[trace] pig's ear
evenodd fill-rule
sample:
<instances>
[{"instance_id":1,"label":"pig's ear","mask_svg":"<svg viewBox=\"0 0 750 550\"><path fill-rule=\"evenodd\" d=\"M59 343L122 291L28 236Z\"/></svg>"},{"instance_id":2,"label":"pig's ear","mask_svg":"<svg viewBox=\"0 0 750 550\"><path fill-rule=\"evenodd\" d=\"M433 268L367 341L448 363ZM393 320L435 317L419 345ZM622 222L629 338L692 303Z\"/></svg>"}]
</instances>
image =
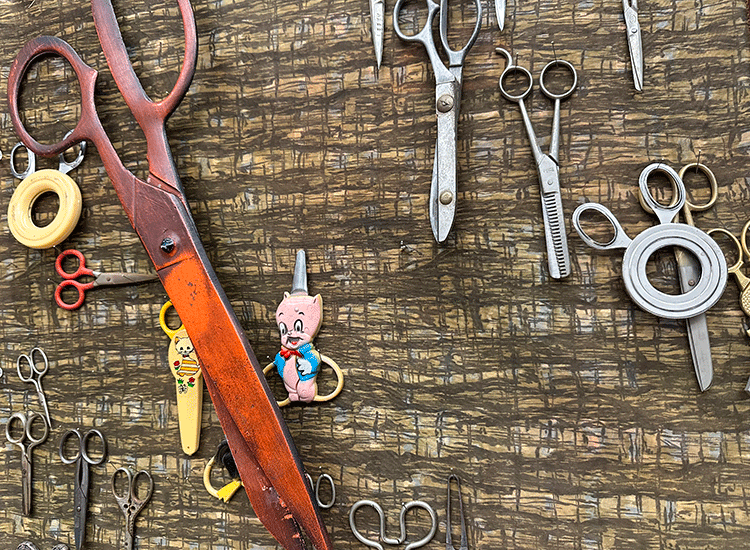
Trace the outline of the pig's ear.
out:
<instances>
[{"instance_id":1,"label":"pig's ear","mask_svg":"<svg viewBox=\"0 0 750 550\"><path fill-rule=\"evenodd\" d=\"M316 295L313 302L314 302L321 312L322 312L322 297L319 293L318 295Z\"/></svg>"},{"instance_id":2,"label":"pig's ear","mask_svg":"<svg viewBox=\"0 0 750 550\"><path fill-rule=\"evenodd\" d=\"M286 299L290 297L290 293L288 292L284 292L284 299Z\"/></svg>"}]
</instances>

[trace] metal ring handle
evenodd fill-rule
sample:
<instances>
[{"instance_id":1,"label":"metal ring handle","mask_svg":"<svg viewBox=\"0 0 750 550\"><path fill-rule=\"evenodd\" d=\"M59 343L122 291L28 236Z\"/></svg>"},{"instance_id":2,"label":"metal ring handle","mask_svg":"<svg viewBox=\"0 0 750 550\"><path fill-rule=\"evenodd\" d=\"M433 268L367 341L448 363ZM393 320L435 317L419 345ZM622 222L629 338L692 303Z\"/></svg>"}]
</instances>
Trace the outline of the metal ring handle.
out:
<instances>
[{"instance_id":1,"label":"metal ring handle","mask_svg":"<svg viewBox=\"0 0 750 550\"><path fill-rule=\"evenodd\" d=\"M350 510L349 517L349 521L350 527L355 537L361 542L367 546L380 550L384 550L383 546L378 542L365 538L360 532L356 526L355 515L357 510L364 506L369 506L375 509L379 516L379 522L380 526L379 535L382 539L385 532L385 518L383 510L376 502L369 500L360 500L354 504Z\"/></svg>"},{"instance_id":2,"label":"metal ring handle","mask_svg":"<svg viewBox=\"0 0 750 550\"><path fill-rule=\"evenodd\" d=\"M585 203L576 208L572 216L572 224L581 239L588 245L593 248L601 250L608 250L628 247L632 241L628 235L627 235L617 219L608 208L598 203ZM588 235L583 228L580 221L581 214L588 211L594 211L600 213L610 223L614 230L614 236L608 243L601 243Z\"/></svg>"},{"instance_id":3,"label":"metal ring handle","mask_svg":"<svg viewBox=\"0 0 750 550\"><path fill-rule=\"evenodd\" d=\"M710 187L711 192L709 201L707 203L700 205L693 204L686 195L685 203L690 210L697 211L704 211L710 209L716 202L718 198L718 185L716 177L710 169L704 164L695 162L683 166L678 173L678 176L684 181L684 176L688 170L693 169L700 171L707 177Z\"/></svg>"},{"instance_id":4,"label":"metal ring handle","mask_svg":"<svg viewBox=\"0 0 750 550\"><path fill-rule=\"evenodd\" d=\"M82 436L79 430L77 429L69 429L64 432L60 440L59 449L59 454L61 461L65 464L72 464L76 462L81 456L81 451L79 450L83 448L82 441ZM65 456L64 451L65 443L71 434L73 434L77 437L79 448L78 452L74 458L69 458Z\"/></svg>"},{"instance_id":5,"label":"metal ring handle","mask_svg":"<svg viewBox=\"0 0 750 550\"><path fill-rule=\"evenodd\" d=\"M564 60L557 59L548 63L542 70L539 77L539 84L544 94L549 98L555 100L562 100L570 97L577 87L577 73L573 65L569 62ZM558 65L567 68L573 76L573 82L569 89L561 94L555 94L549 91L549 90L544 83L544 78L547 71L551 68Z\"/></svg>"},{"instance_id":6,"label":"metal ring handle","mask_svg":"<svg viewBox=\"0 0 750 550\"><path fill-rule=\"evenodd\" d=\"M328 509L332 508L335 503L336 497L336 490L334 482L332 477L328 474L325 473L320 475L316 481L315 486L315 495L317 503L319 507L324 509ZM331 489L332 495L330 501L324 504L320 499L320 486L323 479L327 480Z\"/></svg>"},{"instance_id":7,"label":"metal ring handle","mask_svg":"<svg viewBox=\"0 0 750 550\"><path fill-rule=\"evenodd\" d=\"M87 142L84 140L78 144L79 146L78 154L74 160L69 163L65 157L65 152L61 152L58 157L59 161L59 165L58 169L61 173L66 174L79 166L83 160L87 149ZM68 131L64 137L65 139L74 131ZM76 147L74 145L70 148Z\"/></svg>"},{"instance_id":8,"label":"metal ring handle","mask_svg":"<svg viewBox=\"0 0 750 550\"><path fill-rule=\"evenodd\" d=\"M84 460L91 465L100 465L105 461L107 453L107 444L103 433L96 429L89 429L83 436L81 444L81 455ZM98 459L92 459L88 453L87 446L87 441L94 435L98 436L102 443L103 448L102 451L102 456Z\"/></svg>"},{"instance_id":9,"label":"metal ring handle","mask_svg":"<svg viewBox=\"0 0 750 550\"><path fill-rule=\"evenodd\" d=\"M12 174L18 179L23 180L32 173L36 171L36 155L21 142L19 142L11 150L9 161ZM15 162L17 150L22 147L27 151L27 166L25 170L21 172L17 170Z\"/></svg>"},{"instance_id":10,"label":"metal ring handle","mask_svg":"<svg viewBox=\"0 0 750 550\"><path fill-rule=\"evenodd\" d=\"M684 183L678 174L670 167L662 163L652 163L643 169L639 177L639 189L642 197L646 204L654 213L662 224L670 223L684 206L686 198L686 193ZM670 180L674 186L676 199L671 202L669 206L663 206L655 200L648 185L648 177L655 172L660 172L666 175Z\"/></svg>"},{"instance_id":11,"label":"metal ring handle","mask_svg":"<svg viewBox=\"0 0 750 550\"><path fill-rule=\"evenodd\" d=\"M504 98L510 101L517 102L523 101L531 92L533 85L533 78L529 70L521 66L509 64L501 75L498 81L498 85ZM517 72L523 74L529 83L527 89L519 95L513 95L506 90L503 84L504 80L510 75Z\"/></svg>"},{"instance_id":12,"label":"metal ring handle","mask_svg":"<svg viewBox=\"0 0 750 550\"><path fill-rule=\"evenodd\" d=\"M743 249L740 242L732 233L725 229L721 228L713 228L706 232L710 237L715 233L720 233L728 237L733 243L738 253L738 258L736 262L732 265L728 267L728 272L731 273L737 272L742 266L744 264L743 257Z\"/></svg>"}]
</instances>

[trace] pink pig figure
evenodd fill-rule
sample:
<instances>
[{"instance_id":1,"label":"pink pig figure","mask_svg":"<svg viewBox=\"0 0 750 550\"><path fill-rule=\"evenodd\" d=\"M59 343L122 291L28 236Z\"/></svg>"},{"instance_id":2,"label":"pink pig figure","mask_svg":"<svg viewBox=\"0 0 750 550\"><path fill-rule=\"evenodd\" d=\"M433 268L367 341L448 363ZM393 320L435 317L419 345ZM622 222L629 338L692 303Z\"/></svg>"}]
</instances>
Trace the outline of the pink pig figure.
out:
<instances>
[{"instance_id":1,"label":"pink pig figure","mask_svg":"<svg viewBox=\"0 0 750 550\"><path fill-rule=\"evenodd\" d=\"M317 394L316 378L321 364L321 356L312 343L322 323L322 299L320 295L309 296L307 286L306 259L304 250L298 250L291 293L285 292L284 298L276 310L276 321L279 328L282 345L273 362L289 396L290 401L312 402Z\"/></svg>"}]
</instances>

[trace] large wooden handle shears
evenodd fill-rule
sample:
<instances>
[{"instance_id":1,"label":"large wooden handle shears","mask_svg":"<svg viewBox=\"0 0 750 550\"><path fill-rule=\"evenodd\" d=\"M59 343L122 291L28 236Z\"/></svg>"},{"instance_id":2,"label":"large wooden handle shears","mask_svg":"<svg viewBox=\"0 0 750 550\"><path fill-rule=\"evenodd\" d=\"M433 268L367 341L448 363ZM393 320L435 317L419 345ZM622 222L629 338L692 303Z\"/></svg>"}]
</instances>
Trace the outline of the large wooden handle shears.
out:
<instances>
[{"instance_id":1,"label":"large wooden handle shears","mask_svg":"<svg viewBox=\"0 0 750 550\"><path fill-rule=\"evenodd\" d=\"M18 54L9 72L8 91L11 118L16 131L25 145L37 155L53 156L84 140L94 143L126 213L144 245L168 294L194 345L204 372L206 383L254 510L266 527L287 550L304 549L302 529L319 550L330 550L332 545L304 475L302 465L293 442L259 364L206 255L190 212L166 137L165 123L182 99L190 84L197 61L197 32L190 0L177 0L184 27L186 48L184 61L174 88L163 100L154 102L145 93L131 65L110 0L92 0L93 17L101 46L114 79L125 101L145 134L150 174L143 182L125 168L100 122L94 100L97 71L85 64L71 46L59 38L41 35L27 43ZM24 127L19 114L18 99L23 79L32 62L42 55L64 56L74 70L79 81L82 102L80 119L72 132L57 144L45 145L35 140Z\"/></svg>"}]
</instances>

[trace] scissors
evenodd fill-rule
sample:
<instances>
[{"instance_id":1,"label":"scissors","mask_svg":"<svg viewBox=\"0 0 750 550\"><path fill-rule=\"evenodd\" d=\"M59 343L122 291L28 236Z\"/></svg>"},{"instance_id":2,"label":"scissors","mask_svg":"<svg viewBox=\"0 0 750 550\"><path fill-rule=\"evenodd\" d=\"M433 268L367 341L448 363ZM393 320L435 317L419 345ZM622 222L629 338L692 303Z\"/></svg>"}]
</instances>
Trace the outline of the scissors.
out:
<instances>
[{"instance_id":1,"label":"scissors","mask_svg":"<svg viewBox=\"0 0 750 550\"><path fill-rule=\"evenodd\" d=\"M623 279L626 290L634 302L642 309L657 316L669 319L685 319L703 314L720 299L726 284L728 270L724 255L714 240L704 232L694 226L672 222L683 207L687 196L683 181L673 169L661 163L653 163L642 171L639 178L639 189L644 200L659 220L659 224L648 228L631 240L625 232L613 214L603 205L596 203L581 204L573 213L573 226L583 241L592 247L600 250L625 249L623 260ZM668 247L682 247L699 259L701 277L689 291L678 295L672 295L659 291L649 282L646 272L646 265L649 259L656 251ZM608 243L599 243L586 233L580 222L581 215L590 211L598 212L612 225L614 236ZM661 172L669 178L676 192L676 199L668 206L661 205L652 197L647 178L654 172Z\"/></svg>"},{"instance_id":2,"label":"scissors","mask_svg":"<svg viewBox=\"0 0 750 550\"><path fill-rule=\"evenodd\" d=\"M496 52L506 56L507 65L499 80L499 86L501 93L506 99L518 103L536 163L540 185L548 264L550 276L556 279L564 278L570 274L570 262L561 196L559 178L560 110L560 102L571 96L577 86L577 73L572 64L567 61L556 59L545 65L540 74L539 84L543 94L554 102L554 110L552 131L548 154L543 153L537 139L524 102L532 91L533 79L530 71L513 63L509 52L501 48L496 48ZM563 67L572 74L572 83L569 88L560 94L551 93L545 84L546 72L557 65ZM511 74L520 73L528 82L528 87L519 95L511 94L506 88L504 82Z\"/></svg>"},{"instance_id":3,"label":"scissors","mask_svg":"<svg viewBox=\"0 0 750 550\"><path fill-rule=\"evenodd\" d=\"M428 534L424 538L406 545L404 550L412 550L426 545L434 537L437 527L437 516L433 508L428 504L420 500L412 500L402 505L399 516L400 534L398 538L391 538L386 536L385 519L385 515L381 506L372 500L360 500L353 505L349 514L349 519L350 527L353 533L358 540L367 546L380 550L384 550L383 546L380 542L368 539L361 534L357 527L355 518L357 510L365 506L372 507L378 513L379 519L379 540L388 545L399 545L404 543L407 537L406 528L406 513L413 508L421 508L427 511L431 519L431 528Z\"/></svg>"},{"instance_id":4,"label":"scissors","mask_svg":"<svg viewBox=\"0 0 750 550\"><path fill-rule=\"evenodd\" d=\"M9 159L12 174L17 178L23 180L36 171L36 155L21 142L19 142L12 148ZM80 165L84 158L87 147L86 141L82 141L79 145L78 152L74 161L68 162L65 156L65 152L62 152L58 155L59 165L57 170L63 174L67 174ZM20 149L25 149L27 156L27 165L25 170L21 171L16 167L16 156Z\"/></svg>"},{"instance_id":5,"label":"scissors","mask_svg":"<svg viewBox=\"0 0 750 550\"><path fill-rule=\"evenodd\" d=\"M101 286L128 285L157 280L159 279L158 275L133 273L113 272L104 272L96 271L86 268L85 256L80 251L73 249L68 249L58 255L55 265L56 272L64 279L56 288L54 298L59 307L68 310L75 310L83 304L85 293L89 290ZM73 304L63 301L62 292L68 287L74 288L77 292L77 299ZM62 265L64 259L71 256L78 259L78 267L72 272L67 272ZM78 277L94 277L94 280L86 283L78 282Z\"/></svg>"},{"instance_id":6,"label":"scissors","mask_svg":"<svg viewBox=\"0 0 750 550\"><path fill-rule=\"evenodd\" d=\"M641 31L638 18L638 4L637 0L622 0L630 57L635 89L641 92L643 88L644 72L644 65L642 43Z\"/></svg>"},{"instance_id":7,"label":"scissors","mask_svg":"<svg viewBox=\"0 0 750 550\"><path fill-rule=\"evenodd\" d=\"M475 0L477 18L473 32L465 46L457 51L450 48L448 41L448 0L444 0L438 4L433 0L426 0L428 11L427 20L419 33L412 35L403 34L399 22L399 16L405 0L398 0L394 7L393 23L396 34L403 41L420 43L425 47L432 66L436 81L436 94L437 140L434 158L429 208L432 231L438 243L442 243L447 237L454 222L456 205L456 152L457 130L460 109L462 77L465 58L475 42L481 26L482 9L480 0ZM447 67L441 60L433 38L433 23L439 10L439 38L448 57Z\"/></svg>"},{"instance_id":8,"label":"scissors","mask_svg":"<svg viewBox=\"0 0 750 550\"><path fill-rule=\"evenodd\" d=\"M152 477L148 471L144 470L140 470L133 475L129 469L120 466L113 474L111 480L111 486L113 495L125 518L126 524L126 533L125 550L133 550L135 547L135 522L138 515L143 509L151 498L154 486ZM136 489L138 476L146 476L149 484L144 497L139 497ZM124 492L118 493L116 486L116 478L121 471L127 477L127 483Z\"/></svg>"},{"instance_id":9,"label":"scissors","mask_svg":"<svg viewBox=\"0 0 750 550\"><path fill-rule=\"evenodd\" d=\"M501 32L504 28L506 12L506 0L495 0L495 9L498 26Z\"/></svg>"},{"instance_id":10,"label":"scissors","mask_svg":"<svg viewBox=\"0 0 750 550\"><path fill-rule=\"evenodd\" d=\"M41 382L42 377L48 372L49 366L49 361L44 351L38 347L34 347L29 354L21 354L17 359L17 372L21 381L28 383L32 383L35 387L40 403L43 407L47 424L51 428L52 426L47 401ZM35 352L42 356L44 368L40 370L37 368L35 360ZM25 362L29 368L29 376L24 376L21 365ZM34 377L36 374L36 380Z\"/></svg>"},{"instance_id":11,"label":"scissors","mask_svg":"<svg viewBox=\"0 0 750 550\"><path fill-rule=\"evenodd\" d=\"M11 415L6 424L6 437L9 442L18 446L21 450L22 494L22 505L24 515L29 516L31 512L32 504L31 492L32 490L32 452L33 448L44 442L47 438L49 433L49 428L42 415L34 411L25 414L18 412ZM41 418L43 425L43 432L41 438L35 438L32 432L32 426L36 418ZM14 437L11 433L12 425L15 419L20 422L22 430L20 437ZM25 446L25 442L29 442Z\"/></svg>"},{"instance_id":12,"label":"scissors","mask_svg":"<svg viewBox=\"0 0 750 550\"><path fill-rule=\"evenodd\" d=\"M710 387L713 377L713 370L711 352L707 322L705 313L686 319L690 347L697 380L701 391L705 391ZM684 177L688 170L700 171L707 178L710 189L710 196L708 201L702 204L695 204L686 197L682 211L686 225L695 226L692 213L706 211L713 207L718 197L718 189L716 177L708 167L700 163L692 163L682 167L678 173L679 178L684 182ZM700 265L696 258L679 248L675 248L674 252L678 268L678 273L682 293L688 292L700 277ZM649 213L653 213L641 194L639 194L640 205ZM679 216L675 216L674 222L678 223ZM676 201L676 192L672 200Z\"/></svg>"},{"instance_id":13,"label":"scissors","mask_svg":"<svg viewBox=\"0 0 750 550\"><path fill-rule=\"evenodd\" d=\"M382 60L384 38L385 18L385 0L369 0L371 18L372 38L375 51L377 66L379 70Z\"/></svg>"},{"instance_id":14,"label":"scissors","mask_svg":"<svg viewBox=\"0 0 750 550\"><path fill-rule=\"evenodd\" d=\"M103 435L99 430L91 429L83 433L78 429L69 429L62 436L59 447L59 456L64 464L76 464L74 495L74 532L76 549L80 550L84 541L86 529L86 519L88 503L89 481L89 465L100 465L105 461L107 453L106 441ZM98 437L102 445L102 455L97 459L92 459L87 450L87 445L90 439L94 436ZM65 443L72 435L78 439L78 449L75 456L70 457L65 454Z\"/></svg>"},{"instance_id":15,"label":"scissors","mask_svg":"<svg viewBox=\"0 0 750 550\"><path fill-rule=\"evenodd\" d=\"M119 91L145 135L149 170L144 182L126 169L101 124L94 100L97 71L85 64L72 47L58 37L42 36L32 39L19 52L8 74L9 111L14 128L23 143L36 154L54 156L84 139L94 144L127 215L153 262L164 287L200 358L205 380L223 430L233 451L247 494L259 519L286 550L303 550L305 533L318 550L331 550L332 544L304 475L301 461L291 436L250 345L202 245L168 144L165 123L189 89L197 61L197 32L193 10L188 0L177 0L184 30L185 48L183 63L173 89L162 101L153 102L144 91L129 59L111 0L91 0L94 22L104 55ZM76 73L80 85L81 117L70 136L55 144L41 144L31 136L21 119L17 102L24 77L35 58L52 54L64 57Z\"/></svg>"}]
</instances>

